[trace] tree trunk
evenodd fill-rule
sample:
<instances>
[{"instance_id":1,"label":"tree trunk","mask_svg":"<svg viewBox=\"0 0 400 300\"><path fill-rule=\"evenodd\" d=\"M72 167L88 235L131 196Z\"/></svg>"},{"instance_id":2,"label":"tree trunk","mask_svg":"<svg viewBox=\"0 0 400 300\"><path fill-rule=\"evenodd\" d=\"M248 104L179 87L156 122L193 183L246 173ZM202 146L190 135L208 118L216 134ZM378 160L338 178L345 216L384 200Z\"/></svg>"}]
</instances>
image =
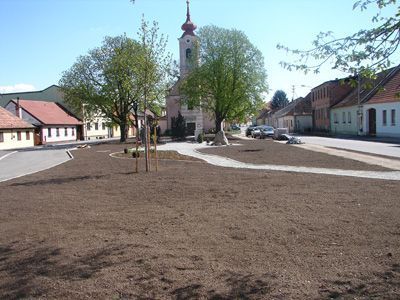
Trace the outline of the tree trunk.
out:
<instances>
[{"instance_id":1,"label":"tree trunk","mask_svg":"<svg viewBox=\"0 0 400 300\"><path fill-rule=\"evenodd\" d=\"M120 141L121 143L126 141L127 128L126 125L127 125L126 122L121 122L120 125Z\"/></svg>"},{"instance_id":2,"label":"tree trunk","mask_svg":"<svg viewBox=\"0 0 400 300\"><path fill-rule=\"evenodd\" d=\"M222 118L217 116L215 120L216 132L218 132L222 130L222 120L223 122Z\"/></svg>"}]
</instances>

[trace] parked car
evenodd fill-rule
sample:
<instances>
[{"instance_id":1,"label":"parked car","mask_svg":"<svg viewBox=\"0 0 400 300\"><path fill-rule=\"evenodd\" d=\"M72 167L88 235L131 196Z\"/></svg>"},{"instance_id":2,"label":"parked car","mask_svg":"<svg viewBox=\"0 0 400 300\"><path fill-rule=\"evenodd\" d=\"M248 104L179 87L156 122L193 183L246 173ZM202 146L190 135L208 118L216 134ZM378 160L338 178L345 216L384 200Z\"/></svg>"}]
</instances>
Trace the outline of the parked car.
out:
<instances>
[{"instance_id":1,"label":"parked car","mask_svg":"<svg viewBox=\"0 0 400 300\"><path fill-rule=\"evenodd\" d=\"M237 125L231 125L231 130L238 131L242 129Z\"/></svg>"},{"instance_id":2,"label":"parked car","mask_svg":"<svg viewBox=\"0 0 400 300\"><path fill-rule=\"evenodd\" d=\"M274 135L274 128L270 126L263 126L262 128L261 126L260 133L260 139L263 139L267 137L273 137Z\"/></svg>"},{"instance_id":3,"label":"parked car","mask_svg":"<svg viewBox=\"0 0 400 300\"><path fill-rule=\"evenodd\" d=\"M252 125L248 127L247 127L246 131L245 135L246 133L246 137L250 136L252 131L255 127L258 127L256 125Z\"/></svg>"},{"instance_id":4,"label":"parked car","mask_svg":"<svg viewBox=\"0 0 400 300\"><path fill-rule=\"evenodd\" d=\"M252 138L256 138L260 136L262 126L256 126L251 132L251 134Z\"/></svg>"}]
</instances>

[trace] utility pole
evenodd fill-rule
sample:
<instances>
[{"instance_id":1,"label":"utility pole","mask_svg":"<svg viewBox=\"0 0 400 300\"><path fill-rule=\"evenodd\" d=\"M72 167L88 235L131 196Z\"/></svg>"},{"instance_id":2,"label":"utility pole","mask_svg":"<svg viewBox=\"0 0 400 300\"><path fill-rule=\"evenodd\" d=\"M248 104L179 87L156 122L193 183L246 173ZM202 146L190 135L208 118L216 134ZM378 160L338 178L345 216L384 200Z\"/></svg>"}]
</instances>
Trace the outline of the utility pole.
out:
<instances>
[{"instance_id":1,"label":"utility pole","mask_svg":"<svg viewBox=\"0 0 400 300\"><path fill-rule=\"evenodd\" d=\"M362 133L362 109L360 95L360 74L357 74L357 102L358 104L357 117L358 135L361 135Z\"/></svg>"}]
</instances>

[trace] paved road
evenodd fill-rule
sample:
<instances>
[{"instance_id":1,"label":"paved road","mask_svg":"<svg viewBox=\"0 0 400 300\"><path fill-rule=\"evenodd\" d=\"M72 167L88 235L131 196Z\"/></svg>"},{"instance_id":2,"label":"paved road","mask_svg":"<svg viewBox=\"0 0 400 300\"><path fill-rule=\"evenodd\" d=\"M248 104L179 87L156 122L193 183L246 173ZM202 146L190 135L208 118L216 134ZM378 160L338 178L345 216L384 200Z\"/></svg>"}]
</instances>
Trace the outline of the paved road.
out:
<instances>
[{"instance_id":1,"label":"paved road","mask_svg":"<svg viewBox=\"0 0 400 300\"><path fill-rule=\"evenodd\" d=\"M332 147L363 152L380 155L390 156L400 158L400 144L394 144L375 142L354 140L333 138L318 137L310 136L301 136L301 140L308 144L314 144L323 146Z\"/></svg>"},{"instance_id":2,"label":"paved road","mask_svg":"<svg viewBox=\"0 0 400 300\"><path fill-rule=\"evenodd\" d=\"M0 182L12 179L18 177L37 172L47 169L70 160L70 158L66 151L67 150L60 149L56 150L45 150L25 151L15 152L0 160ZM3 153L3 151L0 154L1 158Z\"/></svg>"}]
</instances>

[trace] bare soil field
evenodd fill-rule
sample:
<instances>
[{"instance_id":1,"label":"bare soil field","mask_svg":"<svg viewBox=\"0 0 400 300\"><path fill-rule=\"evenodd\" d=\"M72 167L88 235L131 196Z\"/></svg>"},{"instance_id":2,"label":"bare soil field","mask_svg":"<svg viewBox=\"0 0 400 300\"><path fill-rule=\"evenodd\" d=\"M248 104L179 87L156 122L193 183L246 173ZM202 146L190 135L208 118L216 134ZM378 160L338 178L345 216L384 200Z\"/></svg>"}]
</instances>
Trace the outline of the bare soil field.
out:
<instances>
[{"instance_id":1,"label":"bare soil field","mask_svg":"<svg viewBox=\"0 0 400 300\"><path fill-rule=\"evenodd\" d=\"M111 158L109 153L124 150L122 145L102 145L72 152L76 159L52 169L0 184L0 299L36 298L63 299L330 299L400 299L400 186L398 182L343 177L220 168L201 162L165 160L160 161L159 172L144 173L141 161L141 173L133 174L134 160ZM312 154L324 165L330 165L316 153ZM349 161L348 168L353 169L354 165ZM248 157L258 152L248 152Z\"/></svg>"},{"instance_id":2,"label":"bare soil field","mask_svg":"<svg viewBox=\"0 0 400 300\"><path fill-rule=\"evenodd\" d=\"M301 166L323 168L330 168L350 170L385 171L392 171L383 167L364 163L353 160L307 150L299 148L295 145L289 145L282 143L276 142L271 139L260 140L256 139L253 140L232 140L231 142L239 146L219 147L211 147L208 149L201 149L200 152L210 154L225 156L241 162L259 164L271 164L280 165Z\"/></svg>"}]
</instances>

